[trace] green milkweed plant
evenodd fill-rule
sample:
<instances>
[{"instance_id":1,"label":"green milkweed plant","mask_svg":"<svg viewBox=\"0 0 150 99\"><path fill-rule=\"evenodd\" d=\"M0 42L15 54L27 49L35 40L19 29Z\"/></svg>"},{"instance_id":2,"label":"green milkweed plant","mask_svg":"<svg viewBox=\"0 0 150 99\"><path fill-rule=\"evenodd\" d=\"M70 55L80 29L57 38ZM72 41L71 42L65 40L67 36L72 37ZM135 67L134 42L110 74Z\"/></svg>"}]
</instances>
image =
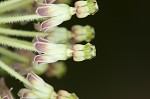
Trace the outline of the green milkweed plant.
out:
<instances>
[{"instance_id":1,"label":"green milkweed plant","mask_svg":"<svg viewBox=\"0 0 150 99\"><path fill-rule=\"evenodd\" d=\"M44 81L39 75L44 74L49 77L54 77L61 78L65 74L67 69L64 61L72 57L74 61L78 62L91 59L96 56L96 49L94 45L90 44L90 42L95 36L95 31L93 27L88 25L84 26L80 25L74 25L70 30L65 27L58 27L65 21L69 21L74 14L78 18L84 18L90 15L94 15L98 10L98 5L96 0L90 0L76 1L74 6L69 6L72 0L5 0L0 2L0 75L6 72L20 81L24 84L25 88L20 89L18 92L18 96L22 99L80 99L75 93L70 93L64 90L60 90L56 92L53 87ZM0 99L15 99L11 92L12 88L8 88L5 81L3 76L0 80ZM12 28L13 24L18 23L24 28L26 23L33 21L39 21L33 24L35 31L31 31L15 29ZM22 41L22 38L29 38L33 40L31 41L24 39ZM84 41L88 44L79 44Z\"/></svg>"}]
</instances>

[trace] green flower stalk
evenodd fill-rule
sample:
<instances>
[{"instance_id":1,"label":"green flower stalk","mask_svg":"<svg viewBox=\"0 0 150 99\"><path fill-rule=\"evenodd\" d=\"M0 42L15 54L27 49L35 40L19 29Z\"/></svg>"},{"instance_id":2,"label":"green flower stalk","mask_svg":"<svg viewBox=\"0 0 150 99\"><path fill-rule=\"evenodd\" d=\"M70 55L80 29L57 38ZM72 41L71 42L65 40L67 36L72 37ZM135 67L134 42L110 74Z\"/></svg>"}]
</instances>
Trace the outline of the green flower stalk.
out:
<instances>
[{"instance_id":1,"label":"green flower stalk","mask_svg":"<svg viewBox=\"0 0 150 99\"><path fill-rule=\"evenodd\" d=\"M8 6L4 8L1 8L0 11L0 15L1 13L4 14L2 13L6 14L4 13L14 10L12 11L17 10L18 10L18 8L26 7L26 6L30 4L30 5L35 1L33 0L8 0L1 3L3 3L5 2L5 4L1 4L0 5L4 7L4 6ZM17 1L19 2L16 2ZM9 3L8 4L8 2L9 2ZM14 3L15 2L17 3ZM10 7L10 5L11 5L11 6Z\"/></svg>"},{"instance_id":2,"label":"green flower stalk","mask_svg":"<svg viewBox=\"0 0 150 99\"><path fill-rule=\"evenodd\" d=\"M47 35L45 32L45 34L41 32L27 31L21 30L17 30L13 29L5 28L0 27L0 34L5 35L15 36L20 37L36 37L37 35L40 36L46 36Z\"/></svg>"},{"instance_id":3,"label":"green flower stalk","mask_svg":"<svg viewBox=\"0 0 150 99\"><path fill-rule=\"evenodd\" d=\"M37 20L42 18L44 18L38 15L34 14L32 15L26 15L12 16L0 16L0 20L1 18L0 23L0 24L9 23L22 22L26 21L30 21Z\"/></svg>"},{"instance_id":4,"label":"green flower stalk","mask_svg":"<svg viewBox=\"0 0 150 99\"><path fill-rule=\"evenodd\" d=\"M1 47L0 48L0 54L8 57L14 60L17 60L18 62L29 63L29 59L20 55L9 50L5 48Z\"/></svg>"},{"instance_id":5,"label":"green flower stalk","mask_svg":"<svg viewBox=\"0 0 150 99\"><path fill-rule=\"evenodd\" d=\"M27 75L27 73L29 73L29 72L34 72L39 75L43 74L48 71L49 67L51 67L51 66L49 66L49 64L38 64L38 63L33 63L32 61L33 61L33 59L35 55L36 54L30 51L25 51L25 50L17 50L13 52L12 51L6 50L6 51L4 50L4 48L2 48L0 49L0 54L1 54L1 56L0 58L4 62L9 65L11 68L18 72L18 73L20 73L21 75ZM5 52L10 52L5 54ZM3 71L1 72L0 73L2 73ZM3 49L3 50L1 50L1 49ZM5 72L3 74L5 74ZM5 52L2 51L5 51ZM50 73L50 72L49 72Z\"/></svg>"},{"instance_id":6,"label":"green flower stalk","mask_svg":"<svg viewBox=\"0 0 150 99\"><path fill-rule=\"evenodd\" d=\"M1 68L7 72L9 74L22 82L28 86L32 87L28 81L22 76L11 68L4 63L0 60L0 68Z\"/></svg>"},{"instance_id":7,"label":"green flower stalk","mask_svg":"<svg viewBox=\"0 0 150 99\"><path fill-rule=\"evenodd\" d=\"M4 1L0 2L0 8L4 8L11 5L16 3L19 2L24 1L22 0L6 0L8 1Z\"/></svg>"},{"instance_id":8,"label":"green flower stalk","mask_svg":"<svg viewBox=\"0 0 150 99\"><path fill-rule=\"evenodd\" d=\"M25 41L13 38L8 37L0 36L0 45L2 45L9 46L14 48L27 50L31 51L35 51L33 44L27 41Z\"/></svg>"}]
</instances>

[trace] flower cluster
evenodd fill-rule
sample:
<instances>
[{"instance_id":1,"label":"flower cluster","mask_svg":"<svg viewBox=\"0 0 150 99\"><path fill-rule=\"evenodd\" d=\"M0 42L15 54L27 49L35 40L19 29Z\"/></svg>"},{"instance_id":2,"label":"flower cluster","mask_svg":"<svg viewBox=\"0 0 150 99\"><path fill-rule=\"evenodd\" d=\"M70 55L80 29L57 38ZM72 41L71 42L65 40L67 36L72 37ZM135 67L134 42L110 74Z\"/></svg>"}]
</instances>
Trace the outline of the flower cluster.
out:
<instances>
[{"instance_id":1,"label":"flower cluster","mask_svg":"<svg viewBox=\"0 0 150 99\"><path fill-rule=\"evenodd\" d=\"M99 8L96 0L75 1L74 5L73 7L69 6L72 0L5 0L2 2L0 2L0 45L0 75L7 73L19 80L25 84L25 88L19 89L18 96L22 99L80 99L74 93L70 93L64 90L59 90L57 93L52 86L48 84L41 78L38 75L46 74L48 77L52 77L61 78L65 74L67 69L64 61L72 57L74 61L78 62L86 60L90 60L96 56L96 50L95 46L91 44L91 40L95 38L95 30L93 26L87 25L84 26L80 25L76 25L72 26L71 30L68 30L67 27L57 27L62 23L71 19L74 14L79 18L84 18L90 15L94 15L98 10ZM0 99L14 99L10 91L6 85L4 79L0 79ZM13 29L15 28L14 24L6 24L9 23L21 22L17 25L23 26L22 29L26 26L28 22L36 19L38 24L33 23L34 29L37 31L32 31ZM9 47L3 47L7 45ZM82 43L86 42L86 44ZM23 76L27 76L26 78Z\"/></svg>"}]
</instances>

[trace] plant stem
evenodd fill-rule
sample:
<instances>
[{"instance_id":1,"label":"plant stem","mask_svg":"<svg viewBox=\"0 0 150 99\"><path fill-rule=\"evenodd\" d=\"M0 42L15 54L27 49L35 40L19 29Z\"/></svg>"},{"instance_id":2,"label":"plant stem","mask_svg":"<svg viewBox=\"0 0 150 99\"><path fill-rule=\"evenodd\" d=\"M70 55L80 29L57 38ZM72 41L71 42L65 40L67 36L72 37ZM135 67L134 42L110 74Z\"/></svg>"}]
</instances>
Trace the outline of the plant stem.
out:
<instances>
[{"instance_id":1,"label":"plant stem","mask_svg":"<svg viewBox=\"0 0 150 99\"><path fill-rule=\"evenodd\" d=\"M7 7L3 8L0 9L0 13L2 13L20 8L26 7L29 4L34 2L34 0L20 0L21 1L13 4L11 6L7 6ZM13 0L12 0L13 1ZM18 1L19 1L19 0Z\"/></svg>"},{"instance_id":2,"label":"plant stem","mask_svg":"<svg viewBox=\"0 0 150 99\"><path fill-rule=\"evenodd\" d=\"M4 63L0 60L0 67L12 76L19 80L28 86L31 86L31 84L22 76L11 68Z\"/></svg>"},{"instance_id":3,"label":"plant stem","mask_svg":"<svg viewBox=\"0 0 150 99\"><path fill-rule=\"evenodd\" d=\"M27 58L13 52L5 48L0 47L0 54L4 55L11 58L11 59L15 59L16 60L27 64L27 62L28 64L30 60Z\"/></svg>"},{"instance_id":4,"label":"plant stem","mask_svg":"<svg viewBox=\"0 0 150 99\"><path fill-rule=\"evenodd\" d=\"M15 48L27 50L31 51L35 51L35 49L33 45L33 43L26 41L21 40L13 38L6 37L4 36L0 36L0 44L3 45L9 46Z\"/></svg>"},{"instance_id":5,"label":"plant stem","mask_svg":"<svg viewBox=\"0 0 150 99\"><path fill-rule=\"evenodd\" d=\"M43 17L39 15L34 14L32 15L28 15L14 16L5 16L1 17L0 15L0 24L4 23L2 24L7 23L15 23L13 22L17 23L16 22L28 21L37 20L41 18L43 18Z\"/></svg>"},{"instance_id":6,"label":"plant stem","mask_svg":"<svg viewBox=\"0 0 150 99\"><path fill-rule=\"evenodd\" d=\"M0 34L8 35L15 36L28 37L36 37L37 35L40 36L46 36L47 34L46 33L38 32L25 31L21 30L17 30L4 28L0 27Z\"/></svg>"},{"instance_id":7,"label":"plant stem","mask_svg":"<svg viewBox=\"0 0 150 99\"><path fill-rule=\"evenodd\" d=\"M6 0L8 1L4 1L0 2L0 8L5 8L5 7L15 3L20 1L24 1L22 0Z\"/></svg>"}]
</instances>

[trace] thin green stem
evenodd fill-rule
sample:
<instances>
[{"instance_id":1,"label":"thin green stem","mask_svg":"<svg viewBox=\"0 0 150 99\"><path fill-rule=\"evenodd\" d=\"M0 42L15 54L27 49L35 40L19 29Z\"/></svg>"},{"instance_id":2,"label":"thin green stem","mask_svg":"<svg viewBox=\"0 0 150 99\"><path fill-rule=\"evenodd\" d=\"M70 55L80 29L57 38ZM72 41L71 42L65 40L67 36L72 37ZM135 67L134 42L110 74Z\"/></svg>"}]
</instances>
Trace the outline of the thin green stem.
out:
<instances>
[{"instance_id":1,"label":"thin green stem","mask_svg":"<svg viewBox=\"0 0 150 99\"><path fill-rule=\"evenodd\" d=\"M5 48L0 47L0 54L6 56L10 58L21 62L26 63L26 64L30 62L31 61L27 58L13 52Z\"/></svg>"},{"instance_id":2,"label":"thin green stem","mask_svg":"<svg viewBox=\"0 0 150 99\"><path fill-rule=\"evenodd\" d=\"M8 66L0 60L0 67L12 76L19 80L28 86L31 86L32 87L30 83L27 81L29 80L27 80L22 76L14 70Z\"/></svg>"},{"instance_id":3,"label":"thin green stem","mask_svg":"<svg viewBox=\"0 0 150 99\"><path fill-rule=\"evenodd\" d=\"M0 2L0 8L4 8L11 5L12 4L16 3L17 2L24 1L22 0L8 0Z\"/></svg>"},{"instance_id":4,"label":"thin green stem","mask_svg":"<svg viewBox=\"0 0 150 99\"><path fill-rule=\"evenodd\" d=\"M35 51L35 49L33 45L33 43L26 41L13 38L6 37L4 36L0 36L0 44L3 45L9 46L14 48L27 50L31 51Z\"/></svg>"},{"instance_id":5,"label":"thin green stem","mask_svg":"<svg viewBox=\"0 0 150 99\"><path fill-rule=\"evenodd\" d=\"M36 37L37 35L40 36L46 36L47 34L46 33L38 32L25 31L21 30L17 30L4 28L0 27L0 34L8 35L15 36L28 37Z\"/></svg>"},{"instance_id":6,"label":"thin green stem","mask_svg":"<svg viewBox=\"0 0 150 99\"><path fill-rule=\"evenodd\" d=\"M30 21L37 20L43 18L42 16L35 14L31 15L27 15L15 16L2 16L4 17L0 16L0 24L9 23L13 23L25 21Z\"/></svg>"},{"instance_id":7,"label":"thin green stem","mask_svg":"<svg viewBox=\"0 0 150 99\"><path fill-rule=\"evenodd\" d=\"M8 6L4 8L0 9L0 13L2 13L13 10L20 8L22 8L28 6L29 4L34 2L34 0L20 0L20 2L15 3L10 6ZM13 1L14 0L12 0L12 1Z\"/></svg>"}]
</instances>

